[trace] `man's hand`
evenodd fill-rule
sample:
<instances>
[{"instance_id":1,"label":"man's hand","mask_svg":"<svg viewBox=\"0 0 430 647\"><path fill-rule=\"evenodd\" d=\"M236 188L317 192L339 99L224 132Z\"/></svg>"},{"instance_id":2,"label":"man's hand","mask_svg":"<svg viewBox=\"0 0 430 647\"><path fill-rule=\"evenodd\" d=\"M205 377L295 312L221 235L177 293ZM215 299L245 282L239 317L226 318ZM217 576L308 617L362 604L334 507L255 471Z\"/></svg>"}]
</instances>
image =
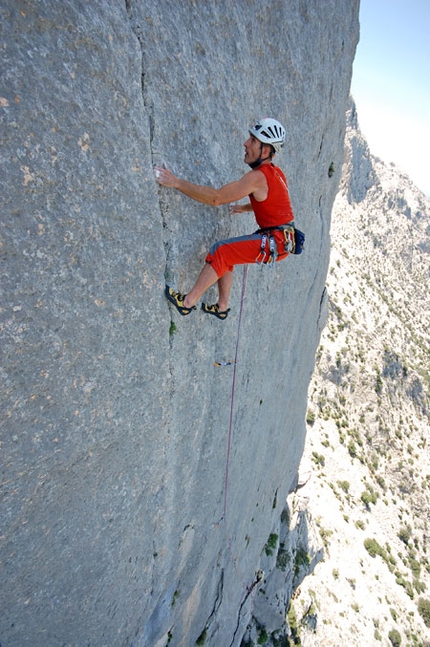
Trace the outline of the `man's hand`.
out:
<instances>
[{"instance_id":1,"label":"man's hand","mask_svg":"<svg viewBox=\"0 0 430 647\"><path fill-rule=\"evenodd\" d=\"M243 204L234 204L229 206L229 211L230 215L232 215L242 213L253 210L250 201L249 203Z\"/></svg>"},{"instance_id":2,"label":"man's hand","mask_svg":"<svg viewBox=\"0 0 430 647\"><path fill-rule=\"evenodd\" d=\"M163 186L174 188L176 188L176 183L177 179L171 171L165 167L161 167L155 166L154 169L154 175L157 182Z\"/></svg>"}]
</instances>

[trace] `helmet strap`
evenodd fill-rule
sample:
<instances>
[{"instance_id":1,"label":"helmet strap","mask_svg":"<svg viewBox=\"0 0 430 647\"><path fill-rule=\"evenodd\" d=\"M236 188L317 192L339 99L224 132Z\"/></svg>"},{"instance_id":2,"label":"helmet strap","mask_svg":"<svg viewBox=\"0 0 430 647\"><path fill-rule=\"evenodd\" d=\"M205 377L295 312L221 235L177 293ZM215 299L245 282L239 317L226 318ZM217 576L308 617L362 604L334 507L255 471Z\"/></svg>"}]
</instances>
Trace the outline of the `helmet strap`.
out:
<instances>
[{"instance_id":1,"label":"helmet strap","mask_svg":"<svg viewBox=\"0 0 430 647\"><path fill-rule=\"evenodd\" d=\"M271 154L267 157L262 159L261 155L263 148L263 144L264 143L260 142L260 156L255 162L249 163L248 164L252 170L253 170L259 167L262 163L262 162L270 159L274 156Z\"/></svg>"}]
</instances>

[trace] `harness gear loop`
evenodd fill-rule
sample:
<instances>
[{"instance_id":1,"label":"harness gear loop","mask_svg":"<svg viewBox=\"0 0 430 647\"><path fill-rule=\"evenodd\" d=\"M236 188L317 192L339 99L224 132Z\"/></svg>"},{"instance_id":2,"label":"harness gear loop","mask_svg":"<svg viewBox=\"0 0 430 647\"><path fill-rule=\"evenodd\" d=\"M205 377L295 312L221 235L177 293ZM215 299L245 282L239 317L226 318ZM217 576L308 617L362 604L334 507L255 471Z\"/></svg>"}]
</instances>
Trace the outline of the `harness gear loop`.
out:
<instances>
[{"instance_id":1,"label":"harness gear loop","mask_svg":"<svg viewBox=\"0 0 430 647\"><path fill-rule=\"evenodd\" d=\"M276 246L274 237L272 235L270 236L269 237L269 258L267 262L267 265L272 268L274 268L274 265L276 261L277 255L277 246Z\"/></svg>"},{"instance_id":2,"label":"harness gear loop","mask_svg":"<svg viewBox=\"0 0 430 647\"><path fill-rule=\"evenodd\" d=\"M259 253L256 258L255 261L256 264L261 265L265 264L273 268L276 261L278 255L276 242L274 236L267 232L279 229L282 230L285 228L281 227L272 227L265 230L259 230L255 233L261 234L261 244ZM266 253L266 244L269 240L268 250Z\"/></svg>"},{"instance_id":3,"label":"harness gear loop","mask_svg":"<svg viewBox=\"0 0 430 647\"><path fill-rule=\"evenodd\" d=\"M264 233L262 236L261 242L260 251L255 260L256 264L261 265L265 262L266 254L266 253L265 249L268 236Z\"/></svg>"},{"instance_id":4,"label":"harness gear loop","mask_svg":"<svg viewBox=\"0 0 430 647\"><path fill-rule=\"evenodd\" d=\"M295 240L294 227L290 225L283 226L284 240L285 238L284 248L286 252L294 254L295 250Z\"/></svg>"}]
</instances>

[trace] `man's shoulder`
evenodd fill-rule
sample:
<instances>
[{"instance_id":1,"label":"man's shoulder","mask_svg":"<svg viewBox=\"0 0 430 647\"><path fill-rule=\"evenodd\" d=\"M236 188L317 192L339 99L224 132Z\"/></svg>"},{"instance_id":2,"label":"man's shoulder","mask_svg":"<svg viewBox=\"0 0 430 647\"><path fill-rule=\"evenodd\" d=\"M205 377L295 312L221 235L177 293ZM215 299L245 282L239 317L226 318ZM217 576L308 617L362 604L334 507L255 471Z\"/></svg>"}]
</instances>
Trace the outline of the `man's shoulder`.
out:
<instances>
[{"instance_id":1,"label":"man's shoulder","mask_svg":"<svg viewBox=\"0 0 430 647\"><path fill-rule=\"evenodd\" d=\"M263 164L256 170L263 170L263 172L271 173L275 174L273 173L279 172L283 174L283 172L280 167L279 167L272 162L264 164Z\"/></svg>"},{"instance_id":2,"label":"man's shoulder","mask_svg":"<svg viewBox=\"0 0 430 647\"><path fill-rule=\"evenodd\" d=\"M285 174L283 171L280 167L274 165L274 167L275 175L276 175L281 178L283 182L287 184L287 179Z\"/></svg>"},{"instance_id":3,"label":"man's shoulder","mask_svg":"<svg viewBox=\"0 0 430 647\"><path fill-rule=\"evenodd\" d=\"M284 173L281 168L272 163L268 164L265 164L260 166L258 170L262 170L264 174L267 178L272 177L281 176L286 182L286 177Z\"/></svg>"},{"instance_id":4,"label":"man's shoulder","mask_svg":"<svg viewBox=\"0 0 430 647\"><path fill-rule=\"evenodd\" d=\"M246 172L242 177L242 179L248 179L253 182L255 182L256 178L264 178L265 174L265 173L262 172L262 166L260 166L260 167L256 169L252 169Z\"/></svg>"}]
</instances>

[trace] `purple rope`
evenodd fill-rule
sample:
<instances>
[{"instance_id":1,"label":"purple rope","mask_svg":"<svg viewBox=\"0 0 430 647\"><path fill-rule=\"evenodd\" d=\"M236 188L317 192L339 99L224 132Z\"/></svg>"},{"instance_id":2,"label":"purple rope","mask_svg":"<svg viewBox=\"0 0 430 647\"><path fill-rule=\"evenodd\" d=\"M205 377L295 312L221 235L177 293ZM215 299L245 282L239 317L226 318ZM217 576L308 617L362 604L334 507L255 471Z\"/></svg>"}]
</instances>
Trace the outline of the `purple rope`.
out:
<instances>
[{"instance_id":1,"label":"purple rope","mask_svg":"<svg viewBox=\"0 0 430 647\"><path fill-rule=\"evenodd\" d=\"M238 567L236 558L233 554L232 545L232 538L228 536L227 521L227 502L228 494L229 472L234 412L234 401L237 363L243 310L246 287L246 282L248 269L248 265L244 264L241 296L238 323L236 344L232 382L228 440L226 464L225 476L224 499L224 503L222 520L224 520L227 536L228 547L231 559L237 576L247 593L244 602L251 594L251 610L253 607L255 594L257 590L257 586L259 579L255 580L250 586L246 583Z\"/></svg>"},{"instance_id":2,"label":"purple rope","mask_svg":"<svg viewBox=\"0 0 430 647\"><path fill-rule=\"evenodd\" d=\"M226 522L229 473L230 456L234 413L234 400L237 364L241 325L247 278L248 265L244 264L242 286L237 334L232 383L231 394L231 400L229 424L227 455L225 475L224 499L223 518Z\"/></svg>"}]
</instances>

